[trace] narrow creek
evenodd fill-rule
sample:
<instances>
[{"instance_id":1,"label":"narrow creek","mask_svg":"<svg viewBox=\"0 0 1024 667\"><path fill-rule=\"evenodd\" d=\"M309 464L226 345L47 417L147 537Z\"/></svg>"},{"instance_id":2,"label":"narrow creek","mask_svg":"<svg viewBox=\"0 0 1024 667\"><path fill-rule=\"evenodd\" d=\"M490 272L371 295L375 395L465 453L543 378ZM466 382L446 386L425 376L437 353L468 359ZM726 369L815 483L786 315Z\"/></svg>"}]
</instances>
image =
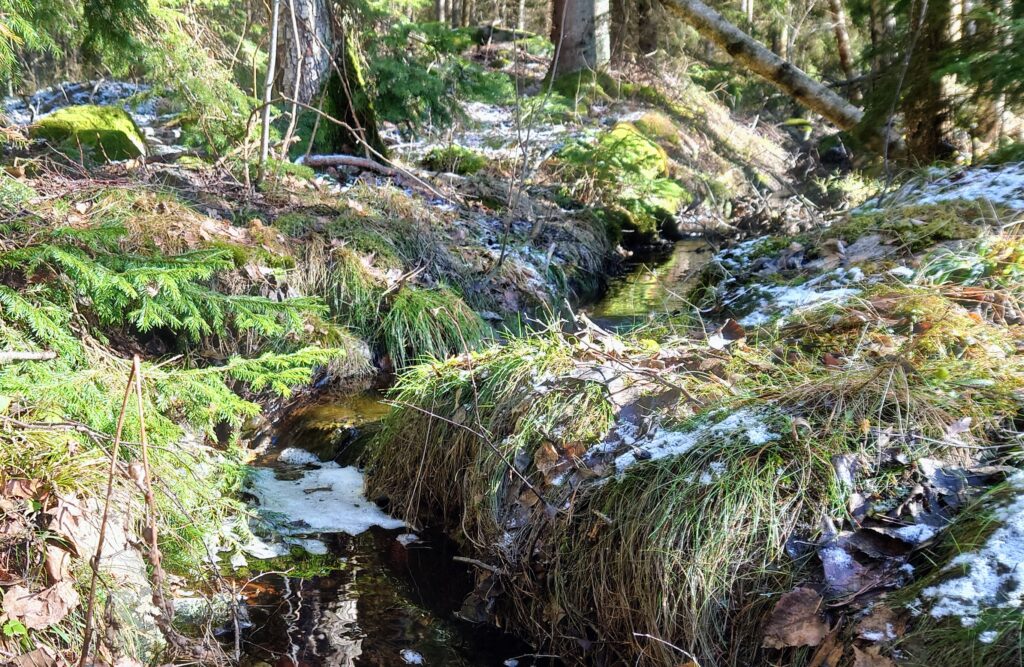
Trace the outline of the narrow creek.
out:
<instances>
[{"instance_id":1,"label":"narrow creek","mask_svg":"<svg viewBox=\"0 0 1024 667\"><path fill-rule=\"evenodd\" d=\"M458 554L456 544L436 529L412 532L362 496L362 477L354 465L364 442L388 409L379 393L369 391L308 406L286 419L270 446L255 461L246 494L265 523L254 527L260 538L246 549L247 563L235 573L235 582L241 587L247 621L241 640L244 666L386 666L407 664L485 666L559 665L559 661L535 655L531 647L493 627L472 624L459 618L460 604L473 587L473 574L467 565L454 559ZM613 279L604 298L586 310L602 326L619 330L644 322L650 314L680 309L693 276L713 255L705 241L686 240L655 258L634 261L623 275Z\"/></svg>"}]
</instances>

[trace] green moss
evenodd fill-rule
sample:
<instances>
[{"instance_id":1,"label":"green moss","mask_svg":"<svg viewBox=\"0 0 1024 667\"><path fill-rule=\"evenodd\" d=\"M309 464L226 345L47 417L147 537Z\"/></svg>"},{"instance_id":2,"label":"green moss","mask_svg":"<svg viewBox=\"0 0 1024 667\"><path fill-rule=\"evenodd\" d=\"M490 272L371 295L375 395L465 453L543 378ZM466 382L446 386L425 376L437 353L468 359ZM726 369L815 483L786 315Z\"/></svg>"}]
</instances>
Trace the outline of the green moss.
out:
<instances>
[{"instance_id":1,"label":"green moss","mask_svg":"<svg viewBox=\"0 0 1024 667\"><path fill-rule=\"evenodd\" d=\"M943 241L969 239L977 237L986 227L998 224L1002 216L987 203L958 201L898 207L855 214L826 232L826 237L839 238L850 244L866 234L878 233L897 243L906 252L919 252Z\"/></svg>"},{"instance_id":2,"label":"green moss","mask_svg":"<svg viewBox=\"0 0 1024 667\"><path fill-rule=\"evenodd\" d=\"M304 212L290 212L278 216L273 222L273 226L287 236L296 237L300 237L318 228L321 225L316 217Z\"/></svg>"},{"instance_id":3,"label":"green moss","mask_svg":"<svg viewBox=\"0 0 1024 667\"><path fill-rule=\"evenodd\" d=\"M37 121L30 129L30 137L49 140L64 149L77 151L80 145L94 160L120 160L138 157L146 154L146 146L142 133L129 114L120 108L94 105L82 105L63 108Z\"/></svg>"},{"instance_id":4,"label":"green moss","mask_svg":"<svg viewBox=\"0 0 1024 667\"><path fill-rule=\"evenodd\" d=\"M483 169L487 163L487 158L473 150L457 145L432 148L422 160L422 166L433 171L442 172L449 172L462 175L471 175Z\"/></svg>"},{"instance_id":5,"label":"green moss","mask_svg":"<svg viewBox=\"0 0 1024 667\"><path fill-rule=\"evenodd\" d=\"M679 183L669 178L669 159L664 149L641 132L633 124L622 122L600 135L595 144L571 144L560 152L559 157L578 181L577 187L591 182L585 193L596 201L611 234L616 237L621 229L635 233L635 241L642 243L656 236L661 225L670 221L683 205L692 201L692 195Z\"/></svg>"},{"instance_id":6,"label":"green moss","mask_svg":"<svg viewBox=\"0 0 1024 667\"><path fill-rule=\"evenodd\" d=\"M633 122L636 128L649 139L660 144L678 145L680 143L679 130L672 118L660 111L649 111Z\"/></svg>"}]
</instances>

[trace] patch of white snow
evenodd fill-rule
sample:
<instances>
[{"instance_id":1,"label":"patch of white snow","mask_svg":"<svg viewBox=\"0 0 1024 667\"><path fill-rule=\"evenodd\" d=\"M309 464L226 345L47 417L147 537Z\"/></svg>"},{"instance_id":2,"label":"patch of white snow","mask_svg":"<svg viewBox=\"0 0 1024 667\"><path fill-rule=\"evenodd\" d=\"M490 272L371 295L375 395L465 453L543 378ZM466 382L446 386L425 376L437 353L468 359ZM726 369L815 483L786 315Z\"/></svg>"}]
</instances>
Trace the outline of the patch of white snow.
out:
<instances>
[{"instance_id":1,"label":"patch of white snow","mask_svg":"<svg viewBox=\"0 0 1024 667\"><path fill-rule=\"evenodd\" d=\"M352 535L360 534L372 526L379 526L386 529L403 528L405 523L387 515L363 495L363 476L356 468L339 466L332 462L321 464L320 469L308 471L298 480L283 480L276 477L274 470L262 468L255 469L250 480L250 490L259 500L261 510L282 515L295 526L282 528L294 534L321 533L346 533Z\"/></svg>"}]
</instances>

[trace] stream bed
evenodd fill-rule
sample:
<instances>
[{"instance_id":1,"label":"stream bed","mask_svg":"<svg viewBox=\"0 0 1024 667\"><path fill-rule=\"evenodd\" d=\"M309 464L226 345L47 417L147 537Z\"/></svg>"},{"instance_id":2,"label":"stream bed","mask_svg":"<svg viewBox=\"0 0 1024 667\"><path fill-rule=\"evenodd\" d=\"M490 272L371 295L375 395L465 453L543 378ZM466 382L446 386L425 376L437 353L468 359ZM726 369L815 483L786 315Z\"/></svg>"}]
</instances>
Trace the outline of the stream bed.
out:
<instances>
[{"instance_id":1,"label":"stream bed","mask_svg":"<svg viewBox=\"0 0 1024 667\"><path fill-rule=\"evenodd\" d=\"M250 626L242 635L243 663L249 667L286 666L389 666L403 664L486 666L558 665L559 661L533 655L533 649L496 628L472 624L458 617L460 605L475 583L471 567L454 559L458 546L439 531L412 531L362 496L362 475L354 465L362 442L388 410L379 393L361 393L303 408L280 428L272 446L256 459L247 491L268 527L261 531L263 539L248 549L248 564L235 581L241 587ZM621 330L644 322L652 314L679 309L698 269L709 261L713 253L705 241L687 240L657 258L634 262L623 275L614 278L604 299L588 309L596 323Z\"/></svg>"}]
</instances>

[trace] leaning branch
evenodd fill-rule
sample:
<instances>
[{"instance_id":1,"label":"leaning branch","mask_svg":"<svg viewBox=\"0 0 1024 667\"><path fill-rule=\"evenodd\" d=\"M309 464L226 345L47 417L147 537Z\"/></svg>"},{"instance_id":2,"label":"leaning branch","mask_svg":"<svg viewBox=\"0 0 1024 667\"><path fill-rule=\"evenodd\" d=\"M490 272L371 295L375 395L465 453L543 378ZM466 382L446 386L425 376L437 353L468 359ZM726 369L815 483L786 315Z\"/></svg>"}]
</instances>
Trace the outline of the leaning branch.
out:
<instances>
[{"instance_id":1,"label":"leaning branch","mask_svg":"<svg viewBox=\"0 0 1024 667\"><path fill-rule=\"evenodd\" d=\"M699 0L665 0L665 4L672 12L694 28L703 37L715 43L730 55L735 61L771 83L805 107L827 119L841 129L850 131L864 119L865 112L820 82L815 80L793 64L783 59L725 19L722 15ZM886 127L871 129L884 143L891 146L899 143L897 137L890 136Z\"/></svg>"},{"instance_id":2,"label":"leaning branch","mask_svg":"<svg viewBox=\"0 0 1024 667\"><path fill-rule=\"evenodd\" d=\"M324 154L320 155L310 155L298 158L297 163L313 168L319 168L339 166L351 166L389 176L394 176L400 174L399 170L366 157L343 154Z\"/></svg>"}]
</instances>

